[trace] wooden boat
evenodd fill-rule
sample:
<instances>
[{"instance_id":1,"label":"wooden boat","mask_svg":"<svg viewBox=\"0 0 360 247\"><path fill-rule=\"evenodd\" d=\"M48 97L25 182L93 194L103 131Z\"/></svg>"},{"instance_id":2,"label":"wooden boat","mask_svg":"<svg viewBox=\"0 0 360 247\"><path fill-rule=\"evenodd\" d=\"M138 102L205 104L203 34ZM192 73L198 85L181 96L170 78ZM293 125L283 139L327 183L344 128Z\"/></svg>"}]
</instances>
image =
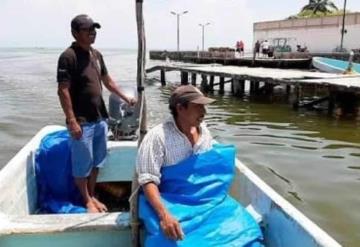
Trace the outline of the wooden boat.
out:
<instances>
[{"instance_id":1,"label":"wooden boat","mask_svg":"<svg viewBox=\"0 0 360 247\"><path fill-rule=\"evenodd\" d=\"M88 214L69 214L43 215L37 214L37 187L34 166L34 155L42 138L53 131L64 129L60 126L48 126L44 128L17 153L0 172L0 233L0 246L5 247L22 246L26 247L41 246L67 247L78 246L131 246L131 231L129 217L129 212L119 212ZM236 164L237 176L233 183L231 194L244 205L260 224L264 233L266 246L273 247L305 247L321 246L334 247L341 246L337 242L272 189L263 181L237 159ZM134 168L137 145L137 141L108 141L108 155L105 166L100 172L98 182L131 182Z\"/></svg>"},{"instance_id":2,"label":"wooden boat","mask_svg":"<svg viewBox=\"0 0 360 247\"><path fill-rule=\"evenodd\" d=\"M349 62L347 61L340 60L322 57L313 57L312 59L312 63L314 67L321 71L331 73L345 73L349 66ZM352 67L351 72L356 73L360 73L360 64L356 63L352 63Z\"/></svg>"}]
</instances>

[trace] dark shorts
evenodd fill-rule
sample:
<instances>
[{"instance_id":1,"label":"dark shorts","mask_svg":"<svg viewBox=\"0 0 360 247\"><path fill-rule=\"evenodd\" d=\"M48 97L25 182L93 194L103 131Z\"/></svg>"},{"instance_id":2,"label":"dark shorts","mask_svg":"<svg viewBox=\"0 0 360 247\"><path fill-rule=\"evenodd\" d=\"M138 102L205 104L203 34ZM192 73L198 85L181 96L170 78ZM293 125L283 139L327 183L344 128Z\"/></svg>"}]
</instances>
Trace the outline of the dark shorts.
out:
<instances>
[{"instance_id":1,"label":"dark shorts","mask_svg":"<svg viewBox=\"0 0 360 247\"><path fill-rule=\"evenodd\" d=\"M94 123L86 123L81 125L82 131L82 137L78 140L72 139L71 145L72 161L72 175L75 177L87 177L90 175L92 168L101 168L104 164L107 152L107 137L108 127L106 121L101 121Z\"/></svg>"}]
</instances>

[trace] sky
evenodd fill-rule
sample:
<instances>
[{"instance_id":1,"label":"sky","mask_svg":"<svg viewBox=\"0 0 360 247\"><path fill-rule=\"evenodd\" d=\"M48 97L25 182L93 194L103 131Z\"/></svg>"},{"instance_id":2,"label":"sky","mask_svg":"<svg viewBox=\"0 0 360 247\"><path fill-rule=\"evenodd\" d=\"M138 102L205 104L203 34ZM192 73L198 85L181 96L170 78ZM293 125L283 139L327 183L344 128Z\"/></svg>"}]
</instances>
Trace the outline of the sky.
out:
<instances>
[{"instance_id":1,"label":"sky","mask_svg":"<svg viewBox=\"0 0 360 247\"><path fill-rule=\"evenodd\" d=\"M195 50L202 47L202 32L199 24L211 23L204 28L205 48L225 46L234 47L236 40L243 40L246 46L252 42L254 22L283 19L299 12L302 7L307 4L309 0L162 0L144 0L144 14L147 49L176 50L177 44L177 18L169 12L173 11L177 13L188 12L180 17L180 50ZM103 26L98 32L95 48L120 48L137 49L137 42L135 8L135 0L0 0L0 21L2 25L0 35L0 47L43 47L66 48L73 40L70 31L70 20L78 14L87 14ZM347 9L353 12L360 12L360 0L347 0ZM343 0L333 0L339 8L343 8Z\"/></svg>"}]
</instances>

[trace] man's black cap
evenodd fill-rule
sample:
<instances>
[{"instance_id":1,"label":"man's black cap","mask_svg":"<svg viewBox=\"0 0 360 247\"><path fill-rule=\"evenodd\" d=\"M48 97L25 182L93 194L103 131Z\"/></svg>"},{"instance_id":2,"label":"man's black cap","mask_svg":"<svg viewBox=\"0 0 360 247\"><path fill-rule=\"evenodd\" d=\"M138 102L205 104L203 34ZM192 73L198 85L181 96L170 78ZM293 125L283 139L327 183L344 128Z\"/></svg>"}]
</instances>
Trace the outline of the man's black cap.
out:
<instances>
[{"instance_id":1,"label":"man's black cap","mask_svg":"<svg viewBox=\"0 0 360 247\"><path fill-rule=\"evenodd\" d=\"M78 15L72 19L71 24L71 29L77 31L78 31L81 29L97 28L101 28L101 25L98 23L93 21L89 16L85 14L80 14L82 15Z\"/></svg>"}]
</instances>

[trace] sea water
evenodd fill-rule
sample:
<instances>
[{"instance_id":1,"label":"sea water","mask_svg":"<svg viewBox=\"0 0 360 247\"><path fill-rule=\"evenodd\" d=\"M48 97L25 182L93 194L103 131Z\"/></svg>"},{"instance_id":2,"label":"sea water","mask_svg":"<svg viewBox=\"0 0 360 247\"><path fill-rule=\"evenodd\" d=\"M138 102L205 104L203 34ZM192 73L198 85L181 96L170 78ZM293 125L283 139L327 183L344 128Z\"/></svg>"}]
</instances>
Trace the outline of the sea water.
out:
<instances>
[{"instance_id":1,"label":"sea water","mask_svg":"<svg viewBox=\"0 0 360 247\"><path fill-rule=\"evenodd\" d=\"M357 246L360 241L360 198L358 194L360 187L360 131L359 123L350 119L337 120L324 114L305 111L294 111L289 104L254 100L246 95L241 98L235 98L227 93L222 96L215 93L212 97L218 100L208 107L206 121L212 134L218 141L236 145L239 159L248 166L266 182L333 237L345 246ZM36 132L46 125L53 124L64 125L64 115L59 103L57 94L56 71L57 59L63 49L33 48L0 48L0 167L4 166ZM104 56L105 62L113 79L121 85L136 85L136 50L100 49ZM149 127L159 123L169 116L167 102L170 91L168 86L163 88L157 80L160 76L158 71L148 75L146 89ZM167 72L167 81L179 82L180 75L175 72ZM147 60L147 68L162 62ZM109 93L104 89L104 98L107 103Z\"/></svg>"}]
</instances>

